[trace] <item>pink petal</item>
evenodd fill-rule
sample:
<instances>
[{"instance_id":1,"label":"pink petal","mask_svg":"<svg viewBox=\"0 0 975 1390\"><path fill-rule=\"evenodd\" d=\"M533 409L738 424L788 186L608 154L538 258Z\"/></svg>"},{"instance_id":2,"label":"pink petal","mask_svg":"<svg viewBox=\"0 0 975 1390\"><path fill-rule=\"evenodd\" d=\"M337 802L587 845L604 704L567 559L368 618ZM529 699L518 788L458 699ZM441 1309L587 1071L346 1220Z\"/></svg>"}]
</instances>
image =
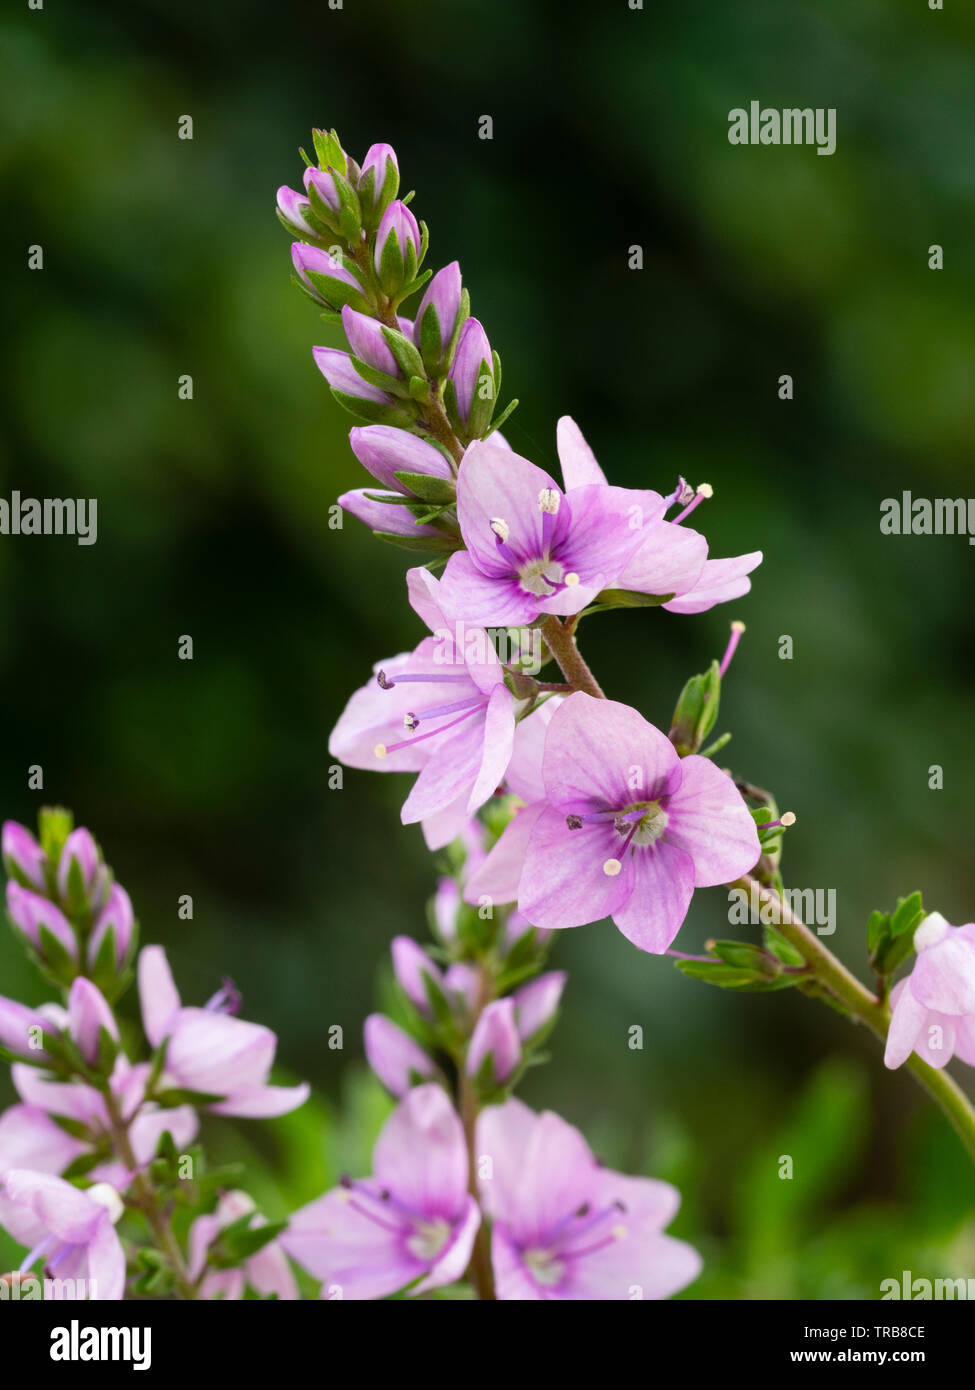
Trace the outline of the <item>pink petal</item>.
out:
<instances>
[{"instance_id":1,"label":"pink petal","mask_svg":"<svg viewBox=\"0 0 975 1390\"><path fill-rule=\"evenodd\" d=\"M444 1090L434 1083L428 1083L411 1090L386 1122L375 1146L373 1162L375 1179L418 1211L431 1216L441 1215L450 1220L456 1219L464 1206L467 1191L468 1161L462 1125Z\"/></svg>"},{"instance_id":2,"label":"pink petal","mask_svg":"<svg viewBox=\"0 0 975 1390\"><path fill-rule=\"evenodd\" d=\"M741 596L750 590L751 584L747 577L761 562L764 556L760 550L736 557L706 561L694 588L663 605L668 611L680 614L696 614L707 610L719 603L725 602Z\"/></svg>"},{"instance_id":3,"label":"pink petal","mask_svg":"<svg viewBox=\"0 0 975 1390\"><path fill-rule=\"evenodd\" d=\"M546 806L543 800L531 806L520 809L481 864L467 880L464 890L464 901L479 906L485 898L495 905L516 901L528 847L529 839L537 821Z\"/></svg>"},{"instance_id":4,"label":"pink petal","mask_svg":"<svg viewBox=\"0 0 975 1390\"><path fill-rule=\"evenodd\" d=\"M670 741L633 709L616 701L594 698L580 691L569 696L553 716L546 739L543 761L543 777L549 801L566 812L576 810L585 802L599 803L600 808L620 809L627 804L655 796L680 785L681 763Z\"/></svg>"},{"instance_id":5,"label":"pink petal","mask_svg":"<svg viewBox=\"0 0 975 1390\"><path fill-rule=\"evenodd\" d=\"M562 416L557 423L557 448L566 491L592 484L606 483L606 478L591 449L585 440L579 427L570 416Z\"/></svg>"},{"instance_id":6,"label":"pink petal","mask_svg":"<svg viewBox=\"0 0 975 1390\"><path fill-rule=\"evenodd\" d=\"M545 930L574 927L614 916L633 890L632 860L628 855L621 872L614 877L604 873L603 864L615 856L620 840L611 823L571 830L567 827L564 812L547 805L540 813L532 830L518 893L518 907L530 923Z\"/></svg>"},{"instance_id":7,"label":"pink petal","mask_svg":"<svg viewBox=\"0 0 975 1390\"><path fill-rule=\"evenodd\" d=\"M153 1047L158 1047L168 1033L180 1006L180 1001L165 953L161 946L146 946L140 953L138 964L138 986L144 1029L148 1040Z\"/></svg>"},{"instance_id":8,"label":"pink petal","mask_svg":"<svg viewBox=\"0 0 975 1390\"><path fill-rule=\"evenodd\" d=\"M612 912L613 921L625 937L640 949L659 955L668 949L685 919L694 888L694 866L690 856L675 845L662 840L649 847L637 850L626 858L633 863L632 892L625 903Z\"/></svg>"},{"instance_id":9,"label":"pink petal","mask_svg":"<svg viewBox=\"0 0 975 1390\"><path fill-rule=\"evenodd\" d=\"M706 758L692 755L682 760L683 780L679 789L665 803L668 820L665 841L686 851L693 859L695 887L714 886L732 881L753 867L761 852L755 823L732 779Z\"/></svg>"}]
</instances>

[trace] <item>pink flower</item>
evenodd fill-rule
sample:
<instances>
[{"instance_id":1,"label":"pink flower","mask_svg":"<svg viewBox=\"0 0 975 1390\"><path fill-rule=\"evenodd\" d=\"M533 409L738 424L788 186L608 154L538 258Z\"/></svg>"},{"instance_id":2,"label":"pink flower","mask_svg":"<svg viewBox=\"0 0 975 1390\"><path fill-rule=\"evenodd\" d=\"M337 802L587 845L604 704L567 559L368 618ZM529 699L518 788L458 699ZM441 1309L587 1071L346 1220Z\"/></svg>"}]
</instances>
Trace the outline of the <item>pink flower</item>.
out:
<instances>
[{"instance_id":1,"label":"pink flower","mask_svg":"<svg viewBox=\"0 0 975 1390\"><path fill-rule=\"evenodd\" d=\"M442 581L442 602L444 610L473 624L528 624L542 614L575 615L588 605L602 588L612 586L643 539L642 530L632 524L631 502L625 491L599 484L565 495L548 474L520 456L489 442L470 445L459 468L457 484L457 517L467 550L450 556Z\"/></svg>"},{"instance_id":2,"label":"pink flower","mask_svg":"<svg viewBox=\"0 0 975 1390\"><path fill-rule=\"evenodd\" d=\"M124 1207L117 1193L107 1184L100 1184L83 1191L50 1174L11 1169L0 1175L0 1224L14 1240L30 1249L20 1269L27 1271L42 1257L46 1274L53 1278L85 1281L89 1299L120 1300L124 1294L126 1259L114 1226Z\"/></svg>"},{"instance_id":3,"label":"pink flower","mask_svg":"<svg viewBox=\"0 0 975 1390\"><path fill-rule=\"evenodd\" d=\"M732 781L706 758L694 755L681 760L668 739L630 707L577 692L568 697L552 718L545 740L542 771L546 799L518 814L469 886L469 892L502 869L509 886L524 855L517 891L518 906L530 922L544 929L568 928L611 916L620 930L642 950L665 952L682 924L695 888L730 882L752 867L761 853L754 821Z\"/></svg>"},{"instance_id":4,"label":"pink flower","mask_svg":"<svg viewBox=\"0 0 975 1390\"><path fill-rule=\"evenodd\" d=\"M669 611L684 614L698 613L743 595L751 589L748 574L762 562L762 551L722 560L707 560L708 545L703 535L679 524L711 491L700 491L693 497L673 521L665 520L665 514L676 500L683 501L682 490L665 499L655 492L625 490L642 511L643 541L624 568L615 587L636 592L659 594L672 593L676 596L662 606ZM577 488L599 484L608 485L604 474L576 422L566 415L559 420L557 430L558 451L567 493L571 496Z\"/></svg>"},{"instance_id":5,"label":"pink flower","mask_svg":"<svg viewBox=\"0 0 975 1390\"><path fill-rule=\"evenodd\" d=\"M279 1241L287 1254L323 1284L322 1296L358 1300L379 1299L408 1287L415 1294L457 1281L466 1270L481 1217L477 1204L468 1192L468 1161L462 1125L442 1088L428 1083L412 1089L385 1123L374 1150L372 1178L348 1181L295 1213Z\"/></svg>"},{"instance_id":6,"label":"pink flower","mask_svg":"<svg viewBox=\"0 0 975 1390\"><path fill-rule=\"evenodd\" d=\"M493 1219L492 1252L497 1298L503 1301L664 1299L696 1279L702 1264L694 1248L663 1233L679 1206L679 1192L668 1183L622 1175L599 1166L580 1132L550 1111L537 1115L515 1098L501 1106L489 1107L479 1117L477 1133L482 1206ZM490 1159L490 1177L485 1177L485 1159Z\"/></svg>"},{"instance_id":7,"label":"pink flower","mask_svg":"<svg viewBox=\"0 0 975 1390\"><path fill-rule=\"evenodd\" d=\"M516 701L504 682L504 671L486 634L476 629L462 630L446 622L440 605L441 591L436 578L422 567L407 574L411 604L436 635L423 640L412 654L401 654L375 666L376 678L353 695L330 736L329 753L351 767L420 773L401 811L404 824L422 822L429 847L435 849L449 843L463 830L470 816L494 794L506 771L514 740Z\"/></svg>"},{"instance_id":8,"label":"pink flower","mask_svg":"<svg viewBox=\"0 0 975 1390\"><path fill-rule=\"evenodd\" d=\"M942 1069L955 1054L969 1065L975 1065L975 923L954 928L937 912L927 916L916 929L913 942L917 957L911 974L896 985L891 993L892 1013L884 1059L887 1067L892 1069L901 1066L913 1051L931 1066Z\"/></svg>"},{"instance_id":9,"label":"pink flower","mask_svg":"<svg viewBox=\"0 0 975 1390\"><path fill-rule=\"evenodd\" d=\"M168 1038L162 1084L224 1097L209 1107L216 1113L243 1117L262 1118L284 1114L303 1104L310 1092L307 1083L287 1088L267 1084L277 1045L272 1030L234 1017L226 1011L234 1002L222 990L202 1008L182 1006L163 948L149 945L141 951L138 964L138 984L145 1033L152 1047L158 1047Z\"/></svg>"},{"instance_id":10,"label":"pink flower","mask_svg":"<svg viewBox=\"0 0 975 1390\"><path fill-rule=\"evenodd\" d=\"M189 1259L188 1272L192 1281L202 1280L199 1287L201 1297L208 1299L242 1300L247 1286L265 1297L275 1296L280 1300L298 1300L299 1293L287 1260L277 1241L270 1241L236 1268L211 1268L204 1273L210 1248L225 1228L250 1213L255 1213L255 1204L249 1194L239 1191L221 1193L215 1213L199 1217L191 1224L188 1240ZM257 1229L267 1224L264 1218L256 1214L248 1224L250 1229Z\"/></svg>"}]
</instances>

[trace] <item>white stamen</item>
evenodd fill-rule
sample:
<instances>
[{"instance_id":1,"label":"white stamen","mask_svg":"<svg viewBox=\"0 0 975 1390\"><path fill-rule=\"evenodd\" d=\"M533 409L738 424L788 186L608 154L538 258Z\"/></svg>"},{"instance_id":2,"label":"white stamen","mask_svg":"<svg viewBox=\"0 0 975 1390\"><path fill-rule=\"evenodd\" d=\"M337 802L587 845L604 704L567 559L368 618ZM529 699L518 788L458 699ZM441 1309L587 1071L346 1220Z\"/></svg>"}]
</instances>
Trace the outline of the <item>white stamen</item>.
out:
<instances>
[{"instance_id":1,"label":"white stamen","mask_svg":"<svg viewBox=\"0 0 975 1390\"><path fill-rule=\"evenodd\" d=\"M696 491L697 495L704 497L705 499L709 499L713 497L713 486L706 482L698 485Z\"/></svg>"},{"instance_id":2,"label":"white stamen","mask_svg":"<svg viewBox=\"0 0 975 1390\"><path fill-rule=\"evenodd\" d=\"M96 1184L87 1190L86 1195L94 1201L108 1210L113 1224L117 1223L124 1211L124 1202L114 1187L107 1182Z\"/></svg>"},{"instance_id":3,"label":"white stamen","mask_svg":"<svg viewBox=\"0 0 975 1390\"><path fill-rule=\"evenodd\" d=\"M732 632L744 633L746 630L746 626L744 622L740 620L733 620L730 625Z\"/></svg>"},{"instance_id":4,"label":"white stamen","mask_svg":"<svg viewBox=\"0 0 975 1390\"><path fill-rule=\"evenodd\" d=\"M621 1240L627 1237L627 1230L625 1226L621 1224L612 1226L611 1233L615 1240Z\"/></svg>"},{"instance_id":5,"label":"white stamen","mask_svg":"<svg viewBox=\"0 0 975 1390\"><path fill-rule=\"evenodd\" d=\"M575 572L570 572L565 575L563 582L566 587L574 587L580 583L580 576Z\"/></svg>"},{"instance_id":6,"label":"white stamen","mask_svg":"<svg viewBox=\"0 0 975 1390\"><path fill-rule=\"evenodd\" d=\"M603 865L603 871L606 876L613 877L617 876L621 872L622 866L620 861L614 858L608 858Z\"/></svg>"},{"instance_id":7,"label":"white stamen","mask_svg":"<svg viewBox=\"0 0 975 1390\"><path fill-rule=\"evenodd\" d=\"M947 936L950 926L944 917L939 913L935 912L927 915L915 931L913 943L916 951L921 951L935 945Z\"/></svg>"},{"instance_id":8,"label":"white stamen","mask_svg":"<svg viewBox=\"0 0 975 1390\"><path fill-rule=\"evenodd\" d=\"M553 488L543 488L538 495L538 504L541 512L555 515L559 509L560 501L558 492Z\"/></svg>"},{"instance_id":9,"label":"white stamen","mask_svg":"<svg viewBox=\"0 0 975 1390\"><path fill-rule=\"evenodd\" d=\"M781 824L786 827L790 827L796 823L797 818L794 812L789 811L784 813L781 817Z\"/></svg>"},{"instance_id":10,"label":"white stamen","mask_svg":"<svg viewBox=\"0 0 975 1390\"><path fill-rule=\"evenodd\" d=\"M490 519L490 528L503 543L507 541L510 533L510 528L504 519L496 517Z\"/></svg>"},{"instance_id":11,"label":"white stamen","mask_svg":"<svg viewBox=\"0 0 975 1390\"><path fill-rule=\"evenodd\" d=\"M386 745L382 743L377 743L374 748L374 755L381 760L387 756L387 752Z\"/></svg>"}]
</instances>

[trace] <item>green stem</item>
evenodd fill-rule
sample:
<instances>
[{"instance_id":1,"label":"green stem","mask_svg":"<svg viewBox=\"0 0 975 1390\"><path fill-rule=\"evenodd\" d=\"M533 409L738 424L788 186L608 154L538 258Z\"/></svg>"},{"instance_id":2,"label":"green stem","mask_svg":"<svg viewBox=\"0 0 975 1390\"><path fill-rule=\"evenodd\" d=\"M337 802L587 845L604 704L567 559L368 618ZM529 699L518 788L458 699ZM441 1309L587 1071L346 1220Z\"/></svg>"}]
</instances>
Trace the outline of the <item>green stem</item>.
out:
<instances>
[{"instance_id":1,"label":"green stem","mask_svg":"<svg viewBox=\"0 0 975 1390\"><path fill-rule=\"evenodd\" d=\"M131 1186L133 1195L129 1200L144 1216L155 1239L157 1247L168 1259L180 1297L186 1300L198 1299L198 1290L190 1276L180 1247L168 1218L160 1208L156 1191L140 1169L139 1162L132 1147L127 1127L115 1098L109 1091L104 1097L111 1125L112 1139L118 1154L128 1171L135 1174Z\"/></svg>"},{"instance_id":2,"label":"green stem","mask_svg":"<svg viewBox=\"0 0 975 1390\"><path fill-rule=\"evenodd\" d=\"M779 894L746 875L735 885L756 896L760 903L773 907L776 915L776 930L799 952L817 980L850 1011L855 1020L865 1023L882 1042L886 1041L890 1020L890 1010L887 1002L872 995L795 915ZM933 1068L912 1052L906 1067L950 1120L971 1158L975 1161L975 1108L955 1081L943 1070Z\"/></svg>"}]
</instances>

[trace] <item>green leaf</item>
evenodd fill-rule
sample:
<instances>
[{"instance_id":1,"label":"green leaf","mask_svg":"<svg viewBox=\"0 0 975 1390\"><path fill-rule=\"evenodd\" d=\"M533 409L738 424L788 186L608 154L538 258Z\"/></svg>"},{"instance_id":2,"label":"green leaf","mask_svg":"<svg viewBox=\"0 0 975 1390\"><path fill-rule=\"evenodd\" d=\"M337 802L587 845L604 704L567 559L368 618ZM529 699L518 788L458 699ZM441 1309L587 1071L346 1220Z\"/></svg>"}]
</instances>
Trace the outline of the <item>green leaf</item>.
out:
<instances>
[{"instance_id":1,"label":"green leaf","mask_svg":"<svg viewBox=\"0 0 975 1390\"><path fill-rule=\"evenodd\" d=\"M402 471L397 471L394 476L417 497L425 501L452 505L456 500L456 484L453 480L432 475Z\"/></svg>"},{"instance_id":2,"label":"green leaf","mask_svg":"<svg viewBox=\"0 0 975 1390\"><path fill-rule=\"evenodd\" d=\"M375 529L372 534L379 539L396 546L410 551L443 552L450 552L459 548L459 543L456 538L445 534L441 536L421 535L413 536L382 532Z\"/></svg>"}]
</instances>

